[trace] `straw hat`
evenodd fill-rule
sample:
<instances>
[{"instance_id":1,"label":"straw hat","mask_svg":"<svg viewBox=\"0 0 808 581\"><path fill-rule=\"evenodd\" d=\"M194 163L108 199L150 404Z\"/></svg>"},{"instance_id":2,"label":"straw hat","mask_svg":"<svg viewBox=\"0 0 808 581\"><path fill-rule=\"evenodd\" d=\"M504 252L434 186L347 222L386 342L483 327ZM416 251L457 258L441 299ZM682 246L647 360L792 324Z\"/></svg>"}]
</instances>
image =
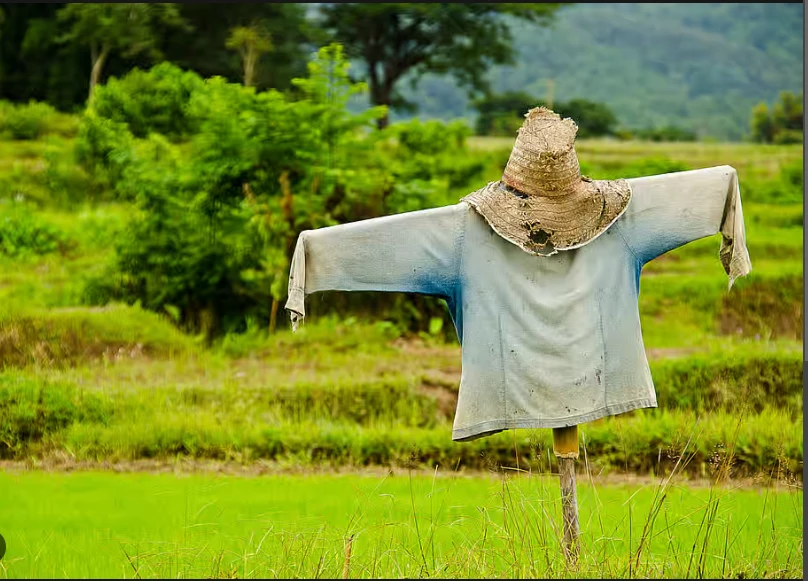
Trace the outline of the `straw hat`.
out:
<instances>
[{"instance_id":1,"label":"straw hat","mask_svg":"<svg viewBox=\"0 0 808 581\"><path fill-rule=\"evenodd\" d=\"M508 162L500 181L493 182L463 198L483 216L496 233L530 253L548 257L558 251L578 248L593 240L607 229L625 210L632 194L626 180L598 181L582 176L574 146L577 126L572 119L561 117L547 108L539 107L530 110L519 132Z\"/></svg>"}]
</instances>

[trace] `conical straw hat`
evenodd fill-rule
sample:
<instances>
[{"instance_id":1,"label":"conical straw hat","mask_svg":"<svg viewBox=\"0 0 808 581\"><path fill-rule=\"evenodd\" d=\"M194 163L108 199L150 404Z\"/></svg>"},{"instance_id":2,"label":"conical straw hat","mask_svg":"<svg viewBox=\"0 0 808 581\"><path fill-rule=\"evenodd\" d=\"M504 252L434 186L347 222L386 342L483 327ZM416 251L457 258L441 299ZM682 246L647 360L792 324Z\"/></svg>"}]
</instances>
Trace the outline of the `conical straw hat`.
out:
<instances>
[{"instance_id":1,"label":"conical straw hat","mask_svg":"<svg viewBox=\"0 0 808 581\"><path fill-rule=\"evenodd\" d=\"M557 114L544 107L530 109L519 132L501 181L493 182L461 199L474 207L499 235L532 254L548 256L560 251L578 248L593 240L607 229L625 210L632 194L626 180L603 181L593 180L581 175L574 144L577 126L571 118L563 119Z\"/></svg>"}]
</instances>

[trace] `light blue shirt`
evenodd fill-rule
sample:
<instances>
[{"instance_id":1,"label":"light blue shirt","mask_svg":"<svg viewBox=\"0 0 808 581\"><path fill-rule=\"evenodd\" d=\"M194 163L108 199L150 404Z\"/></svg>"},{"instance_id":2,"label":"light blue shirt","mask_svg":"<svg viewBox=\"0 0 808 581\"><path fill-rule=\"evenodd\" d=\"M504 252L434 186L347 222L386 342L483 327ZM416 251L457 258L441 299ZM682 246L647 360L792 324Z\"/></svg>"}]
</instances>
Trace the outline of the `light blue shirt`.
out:
<instances>
[{"instance_id":1,"label":"light blue shirt","mask_svg":"<svg viewBox=\"0 0 808 581\"><path fill-rule=\"evenodd\" d=\"M741 203L736 171L728 165L629 180L632 196L625 213L603 233L584 246L547 257L531 255L496 234L481 215L465 202L450 206L392 215L300 233L290 271L287 307L295 328L304 315L304 295L326 290L411 292L442 297L447 304L462 347L462 370L452 440L470 440L507 429L570 426L635 409L658 405L642 338L638 305L640 273L644 264L662 254L696 239L722 232L721 260L732 281L752 270L746 247Z\"/></svg>"}]
</instances>

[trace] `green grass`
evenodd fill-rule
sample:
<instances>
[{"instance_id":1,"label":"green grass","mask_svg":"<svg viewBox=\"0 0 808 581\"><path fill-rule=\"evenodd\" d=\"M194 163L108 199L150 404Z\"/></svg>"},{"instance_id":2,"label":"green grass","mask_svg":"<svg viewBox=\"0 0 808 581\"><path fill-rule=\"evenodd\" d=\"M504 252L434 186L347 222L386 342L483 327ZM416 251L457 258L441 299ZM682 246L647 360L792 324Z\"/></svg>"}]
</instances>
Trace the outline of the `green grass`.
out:
<instances>
[{"instance_id":1,"label":"green grass","mask_svg":"<svg viewBox=\"0 0 808 581\"><path fill-rule=\"evenodd\" d=\"M559 545L560 511L558 484L552 478L515 474L473 478L442 470L433 475L273 475L250 478L189 474L7 472L0 474L0 528L9 548L0 565L0 575L10 577L312 577L340 578L345 568L345 539L352 536L349 577L536 578L569 577L613 577L800 578L802 574L802 491L690 487L684 482L612 485L581 476L578 489L582 554L578 573L565 570Z\"/></svg>"},{"instance_id":2,"label":"green grass","mask_svg":"<svg viewBox=\"0 0 808 581\"><path fill-rule=\"evenodd\" d=\"M79 359L75 365L47 365L42 361L0 372L0 454L7 458L35 457L45 461L61 455L100 462L184 456L238 460L247 463L260 459L288 465L404 465L414 461L420 464L480 468L518 463L514 450L522 457L540 457L549 446L550 430L507 432L472 443L452 443L450 437L460 373L459 347L391 338L386 325L344 324L325 321L293 334L240 336L238 342L226 340L209 351L195 344L169 354L155 349L152 356L129 346L101 353L96 360ZM698 474L709 472L708 460L718 448L737 442L735 474L770 473L781 467L797 474L802 467L802 365L799 351L773 341L763 351L759 341L734 340L732 348L716 343L703 352L666 354L651 361L660 409L637 411L585 425L584 432L594 460L604 471L669 471L668 450L675 454L693 427L696 458L687 470ZM127 327L121 315L107 318L115 334L100 335L108 340ZM160 320L143 312L144 323ZM101 345L85 338L76 345Z\"/></svg>"}]
</instances>

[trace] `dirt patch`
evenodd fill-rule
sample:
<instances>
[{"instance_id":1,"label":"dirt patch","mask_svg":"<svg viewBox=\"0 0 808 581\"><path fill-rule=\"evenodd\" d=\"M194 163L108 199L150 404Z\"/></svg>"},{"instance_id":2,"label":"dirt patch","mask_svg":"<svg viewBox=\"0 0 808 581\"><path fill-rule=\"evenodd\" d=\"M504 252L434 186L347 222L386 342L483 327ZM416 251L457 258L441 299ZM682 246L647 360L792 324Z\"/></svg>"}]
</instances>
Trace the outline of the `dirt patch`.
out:
<instances>
[{"instance_id":1,"label":"dirt patch","mask_svg":"<svg viewBox=\"0 0 808 581\"><path fill-rule=\"evenodd\" d=\"M700 351L700 349L690 347L692 348L652 348L645 350L649 359L668 359L685 357L691 355Z\"/></svg>"},{"instance_id":2,"label":"dirt patch","mask_svg":"<svg viewBox=\"0 0 808 581\"><path fill-rule=\"evenodd\" d=\"M132 461L108 462L77 461L67 456L56 456L34 461L0 461L0 470L6 473L39 471L46 472L101 472L191 475L196 474L251 477L286 475L305 476L328 475L352 475L377 478L408 475L441 478L488 478L497 481L507 476L513 478L557 477L557 474L535 473L515 469L487 470L474 470L412 469L403 467L353 466L332 467L328 466L294 466L266 461L258 461L245 464L231 461L180 459L161 460L147 459ZM783 490L803 491L802 482L790 480L776 480L761 477L732 479L718 484L706 479L677 476L668 483L669 487L707 488L711 487L736 489L743 488L775 488ZM583 485L606 486L656 487L667 483L666 478L635 474L588 474L582 462L578 468L578 479Z\"/></svg>"}]
</instances>

